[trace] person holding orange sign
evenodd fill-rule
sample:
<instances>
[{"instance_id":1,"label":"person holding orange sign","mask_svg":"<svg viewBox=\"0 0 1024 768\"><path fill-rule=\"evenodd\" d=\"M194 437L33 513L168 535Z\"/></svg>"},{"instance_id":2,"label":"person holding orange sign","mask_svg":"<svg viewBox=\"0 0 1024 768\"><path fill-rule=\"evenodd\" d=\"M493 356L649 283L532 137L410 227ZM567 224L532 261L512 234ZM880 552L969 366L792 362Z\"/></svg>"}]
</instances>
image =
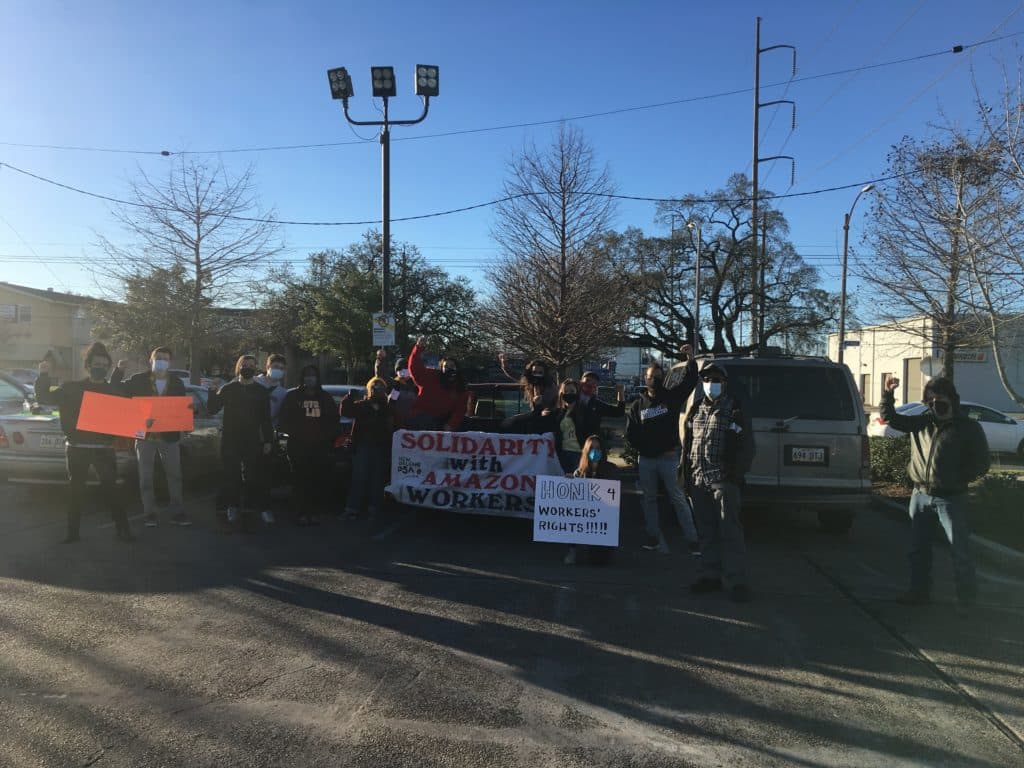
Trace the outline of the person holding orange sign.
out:
<instances>
[{"instance_id":1,"label":"person holding orange sign","mask_svg":"<svg viewBox=\"0 0 1024 768\"><path fill-rule=\"evenodd\" d=\"M190 526L191 521L184 511L182 485L180 445L181 432L147 432L145 437L136 440L135 447L138 464L138 475L146 527L156 527L158 523L153 477L156 459L158 455L166 478L173 525ZM188 397L181 378L168 375L173 351L164 345L154 349L150 356L150 370L136 374L122 383L123 391L130 397ZM146 427L152 427L153 423L147 423Z\"/></svg>"},{"instance_id":2,"label":"person holding orange sign","mask_svg":"<svg viewBox=\"0 0 1024 768\"><path fill-rule=\"evenodd\" d=\"M61 428L66 437L66 458L69 481L69 499L66 543L80 541L80 522L90 467L95 469L100 481L101 495L114 518L116 539L131 542L133 538L117 484L117 467L112 435L80 430L78 424L83 398L88 391L108 395L121 395L120 385L108 383L112 360L107 348L100 342L94 342L84 351L84 364L89 373L85 379L69 381L51 390L49 362L45 360L38 365L39 375L35 387L37 400L40 404L56 406L59 410Z\"/></svg>"}]
</instances>

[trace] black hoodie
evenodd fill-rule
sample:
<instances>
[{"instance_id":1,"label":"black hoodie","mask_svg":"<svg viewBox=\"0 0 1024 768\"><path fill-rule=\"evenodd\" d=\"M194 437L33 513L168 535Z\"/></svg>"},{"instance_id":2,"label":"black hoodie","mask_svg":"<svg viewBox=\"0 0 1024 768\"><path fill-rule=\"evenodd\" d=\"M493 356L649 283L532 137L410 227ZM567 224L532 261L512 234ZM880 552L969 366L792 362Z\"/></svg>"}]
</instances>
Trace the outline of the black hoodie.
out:
<instances>
[{"instance_id":1,"label":"black hoodie","mask_svg":"<svg viewBox=\"0 0 1024 768\"><path fill-rule=\"evenodd\" d=\"M288 436L288 452L293 455L325 452L329 450L340 429L338 407L330 394L324 391L319 383L311 390L301 386L288 390L283 400L279 414L279 426ZM308 369L304 369L302 375L304 378Z\"/></svg>"},{"instance_id":2,"label":"black hoodie","mask_svg":"<svg viewBox=\"0 0 1024 768\"><path fill-rule=\"evenodd\" d=\"M61 428L71 445L81 445L104 446L112 444L114 439L112 435L80 431L77 427L83 397L86 390L108 395L123 396L123 390L118 383L111 384L106 381L95 382L88 378L71 381L52 389L49 373L40 373L35 384L35 394L37 402L46 405L53 405L58 408Z\"/></svg>"},{"instance_id":3,"label":"black hoodie","mask_svg":"<svg viewBox=\"0 0 1024 768\"><path fill-rule=\"evenodd\" d=\"M680 366L674 367L666 378L667 388L662 388L653 395L646 391L631 405L626 416L626 437L641 457L654 458L680 447L678 428L680 410L697 384L697 364L692 360L686 366L680 381L679 376Z\"/></svg>"}]
</instances>

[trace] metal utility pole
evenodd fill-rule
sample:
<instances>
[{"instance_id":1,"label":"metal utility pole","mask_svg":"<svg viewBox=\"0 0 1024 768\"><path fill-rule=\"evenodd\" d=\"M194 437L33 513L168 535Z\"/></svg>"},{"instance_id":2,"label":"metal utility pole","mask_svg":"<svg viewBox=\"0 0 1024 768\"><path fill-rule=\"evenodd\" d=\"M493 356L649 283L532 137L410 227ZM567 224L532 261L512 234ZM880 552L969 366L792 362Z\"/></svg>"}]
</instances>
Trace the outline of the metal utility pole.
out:
<instances>
[{"instance_id":1,"label":"metal utility pole","mask_svg":"<svg viewBox=\"0 0 1024 768\"><path fill-rule=\"evenodd\" d=\"M840 365L844 365L847 288L847 275L849 228L850 222L854 208L861 195L874 189L874 183L869 183L862 188L855 197L848 212L844 216L843 228L844 232L841 277L840 315L839 319L838 352L837 360Z\"/></svg>"},{"instance_id":2,"label":"metal utility pole","mask_svg":"<svg viewBox=\"0 0 1024 768\"><path fill-rule=\"evenodd\" d=\"M788 159L791 164L791 186L795 179L795 159L788 155L777 155L763 158L759 156L759 112L761 108L785 103L792 105L792 129L796 128L796 108L794 100L782 99L761 103L760 98L760 54L785 47L792 51L792 76L796 75L796 47L791 45L782 44L761 48L761 17L756 17L755 42L753 125L751 230L752 255L751 266L751 345L759 346L761 341L758 335L758 301L759 273L757 239L759 184L759 163L783 159Z\"/></svg>"},{"instance_id":3,"label":"metal utility pole","mask_svg":"<svg viewBox=\"0 0 1024 768\"><path fill-rule=\"evenodd\" d=\"M760 252L758 297L759 301L758 343L763 346L764 342L765 312L765 272L767 260L767 247L768 215L766 211L763 215L761 245Z\"/></svg>"}]
</instances>

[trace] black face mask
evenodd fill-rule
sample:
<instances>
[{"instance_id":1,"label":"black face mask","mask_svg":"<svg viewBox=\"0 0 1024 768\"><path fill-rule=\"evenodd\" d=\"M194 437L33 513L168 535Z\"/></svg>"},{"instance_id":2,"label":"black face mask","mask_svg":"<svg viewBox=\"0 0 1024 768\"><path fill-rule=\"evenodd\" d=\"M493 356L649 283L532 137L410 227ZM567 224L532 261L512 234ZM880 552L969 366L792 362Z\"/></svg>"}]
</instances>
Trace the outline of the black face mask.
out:
<instances>
[{"instance_id":1,"label":"black face mask","mask_svg":"<svg viewBox=\"0 0 1024 768\"><path fill-rule=\"evenodd\" d=\"M570 405L575 403L578 399L578 395L574 393L564 393L562 398L565 403Z\"/></svg>"},{"instance_id":2,"label":"black face mask","mask_svg":"<svg viewBox=\"0 0 1024 768\"><path fill-rule=\"evenodd\" d=\"M647 386L649 391L655 392L660 391L663 387L663 377L656 377L647 381Z\"/></svg>"},{"instance_id":3,"label":"black face mask","mask_svg":"<svg viewBox=\"0 0 1024 768\"><path fill-rule=\"evenodd\" d=\"M531 383L537 385L544 383L546 376L544 373L531 373L528 378Z\"/></svg>"},{"instance_id":4,"label":"black face mask","mask_svg":"<svg viewBox=\"0 0 1024 768\"><path fill-rule=\"evenodd\" d=\"M251 379L255 376L256 372L254 368L246 367L240 368L240 377L244 379Z\"/></svg>"},{"instance_id":5,"label":"black face mask","mask_svg":"<svg viewBox=\"0 0 1024 768\"><path fill-rule=\"evenodd\" d=\"M110 370L108 366L92 366L90 369L90 377L95 381L102 381L106 380Z\"/></svg>"},{"instance_id":6,"label":"black face mask","mask_svg":"<svg viewBox=\"0 0 1024 768\"><path fill-rule=\"evenodd\" d=\"M936 417L940 419L945 419L949 417L953 411L950 402L942 400L932 402L931 407Z\"/></svg>"},{"instance_id":7,"label":"black face mask","mask_svg":"<svg viewBox=\"0 0 1024 768\"><path fill-rule=\"evenodd\" d=\"M304 384L307 388L312 389L316 387L318 383L317 377L313 376L305 376L304 379Z\"/></svg>"}]
</instances>

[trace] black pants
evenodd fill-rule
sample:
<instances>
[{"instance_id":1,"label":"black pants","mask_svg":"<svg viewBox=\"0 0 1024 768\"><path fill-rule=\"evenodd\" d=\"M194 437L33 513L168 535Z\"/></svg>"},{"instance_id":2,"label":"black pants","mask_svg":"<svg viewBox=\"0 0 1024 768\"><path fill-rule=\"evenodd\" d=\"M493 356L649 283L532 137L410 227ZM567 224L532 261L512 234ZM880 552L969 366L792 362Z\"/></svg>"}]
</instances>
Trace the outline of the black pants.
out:
<instances>
[{"instance_id":1,"label":"black pants","mask_svg":"<svg viewBox=\"0 0 1024 768\"><path fill-rule=\"evenodd\" d=\"M321 513L329 493L332 489L333 477L329 456L323 452L293 450L290 446L289 455L292 479L292 510L295 517L317 515Z\"/></svg>"},{"instance_id":2,"label":"black pants","mask_svg":"<svg viewBox=\"0 0 1024 768\"><path fill-rule=\"evenodd\" d=\"M66 447L66 462L69 480L68 535L76 538L80 531L81 512L86 500L86 487L90 467L94 467L99 478L101 497L108 508L119 533L127 531L127 517L117 485L117 472L115 451L112 447L91 448L70 446Z\"/></svg>"},{"instance_id":3,"label":"black pants","mask_svg":"<svg viewBox=\"0 0 1024 768\"><path fill-rule=\"evenodd\" d=\"M248 507L254 509L261 506L266 509L269 505L269 467L267 459L262 452L262 444L256 443L238 446L224 445L222 449L222 460L224 473L222 498L227 507L241 507L243 500Z\"/></svg>"}]
</instances>

